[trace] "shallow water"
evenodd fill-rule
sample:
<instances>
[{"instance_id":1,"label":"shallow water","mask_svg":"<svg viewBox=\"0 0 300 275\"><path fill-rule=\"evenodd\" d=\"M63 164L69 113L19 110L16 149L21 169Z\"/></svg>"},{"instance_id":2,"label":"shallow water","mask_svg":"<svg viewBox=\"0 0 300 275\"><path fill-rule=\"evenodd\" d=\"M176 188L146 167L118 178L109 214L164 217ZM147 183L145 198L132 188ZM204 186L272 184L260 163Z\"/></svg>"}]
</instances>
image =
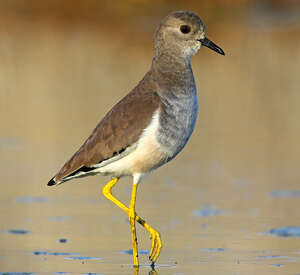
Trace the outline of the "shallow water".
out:
<instances>
[{"instance_id":1,"label":"shallow water","mask_svg":"<svg viewBox=\"0 0 300 275\"><path fill-rule=\"evenodd\" d=\"M228 274L232 275L251 274L300 274L300 181L299 76L300 52L299 42L293 41L293 49L274 43L275 38L265 33L256 35L259 46L251 39L254 32L236 29L238 35L224 40L224 46L232 52L227 58L221 58L204 50L192 60L198 88L200 115L192 138L182 153L169 164L150 175L139 187L137 198L137 213L160 232L164 246L154 271L152 271L147 258L151 243L147 234L137 225L141 267L138 274ZM6 33L1 36L0 55L0 86L1 90L0 113L0 161L1 167L0 218L0 274L18 275L29 274L137 274L132 265L129 225L124 213L105 199L100 191L108 179L100 176L78 179L53 188L45 186L49 179L81 144L99 120L142 76L150 64L152 48L123 53L123 48L127 46L104 33L87 30L59 30L49 28L47 33L31 26L19 24L19 31ZM131 188L130 179L121 179L113 191L118 198L128 204Z\"/></svg>"},{"instance_id":2,"label":"shallow water","mask_svg":"<svg viewBox=\"0 0 300 275\"><path fill-rule=\"evenodd\" d=\"M298 211L295 207L295 198L274 198L268 189L262 190L258 184L253 184L246 188L241 188L225 182L216 186L208 185L193 185L193 178L183 172L176 176L176 168L169 165L167 174L155 173L140 186L137 205L138 213L143 213L146 220L161 232L164 246L154 273L149 273L151 269L147 257L150 247L150 241L146 233L138 228L141 267L139 273L135 273L131 265L132 255L130 244L129 226L124 214L100 195L100 183L104 184L104 180L101 176L90 179L80 179L84 184L71 183L52 189L44 188L32 197L27 193L26 199L13 193L10 197L2 195L1 204L14 213L7 216L4 212L0 235L1 245L0 252L1 274L200 274L250 274L254 272L261 274L299 274L300 262L300 247ZM122 180L115 190L115 194L126 201L130 193L130 180ZM273 205L274 211L270 212L264 205ZM49 199L41 199L40 194L45 192ZM233 193L237 196L238 202L232 200ZM288 208L294 215L281 209Z\"/></svg>"}]
</instances>

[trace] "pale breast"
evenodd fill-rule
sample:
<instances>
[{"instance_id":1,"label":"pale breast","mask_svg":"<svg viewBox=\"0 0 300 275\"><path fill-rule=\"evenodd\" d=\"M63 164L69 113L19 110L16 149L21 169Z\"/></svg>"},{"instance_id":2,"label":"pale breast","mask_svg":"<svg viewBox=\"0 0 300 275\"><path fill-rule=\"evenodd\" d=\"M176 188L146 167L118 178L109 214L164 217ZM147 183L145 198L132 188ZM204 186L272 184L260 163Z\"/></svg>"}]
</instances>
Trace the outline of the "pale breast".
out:
<instances>
[{"instance_id":1,"label":"pale breast","mask_svg":"<svg viewBox=\"0 0 300 275\"><path fill-rule=\"evenodd\" d=\"M160 166L166 162L169 156L165 150L160 144L157 139L157 133L159 126L159 108L154 114L151 122L148 126L143 132L141 136L137 142L136 149L124 157L108 164L98 169L97 168L97 172L108 175L117 176L117 177L133 175L138 174L145 174Z\"/></svg>"}]
</instances>

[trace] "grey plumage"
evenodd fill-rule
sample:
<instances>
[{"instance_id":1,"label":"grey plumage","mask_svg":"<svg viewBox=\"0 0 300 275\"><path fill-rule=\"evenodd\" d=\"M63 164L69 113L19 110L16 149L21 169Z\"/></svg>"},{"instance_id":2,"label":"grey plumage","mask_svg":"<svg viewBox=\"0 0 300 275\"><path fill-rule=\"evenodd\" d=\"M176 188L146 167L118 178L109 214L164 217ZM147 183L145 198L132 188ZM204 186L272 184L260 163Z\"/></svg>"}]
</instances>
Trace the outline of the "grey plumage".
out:
<instances>
[{"instance_id":1,"label":"grey plumage","mask_svg":"<svg viewBox=\"0 0 300 275\"><path fill-rule=\"evenodd\" d=\"M156 80L159 89L158 93L161 101L160 108L160 126L157 135L158 140L167 151L169 156L168 161L175 157L183 148L187 142L194 128L198 111L198 105L195 82L190 62L186 62L186 59L181 60L177 55L176 60L176 64L174 64L174 58L172 63L161 62L160 57L156 57L153 61L152 71L157 75ZM173 70L164 70L167 63Z\"/></svg>"}]
</instances>

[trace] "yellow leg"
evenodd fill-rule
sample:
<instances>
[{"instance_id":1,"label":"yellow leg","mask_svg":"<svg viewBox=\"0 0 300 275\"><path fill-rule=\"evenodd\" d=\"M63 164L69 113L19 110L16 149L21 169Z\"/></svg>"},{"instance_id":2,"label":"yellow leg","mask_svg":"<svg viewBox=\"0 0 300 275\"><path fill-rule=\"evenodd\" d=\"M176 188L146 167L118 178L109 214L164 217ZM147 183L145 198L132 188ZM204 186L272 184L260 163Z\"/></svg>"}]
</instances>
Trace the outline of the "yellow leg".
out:
<instances>
[{"instance_id":1,"label":"yellow leg","mask_svg":"<svg viewBox=\"0 0 300 275\"><path fill-rule=\"evenodd\" d=\"M148 224L141 218L136 214L135 215L135 220L141 225L149 232L151 240L152 240L151 250L149 254L149 258L153 266L159 256L162 247L162 243L159 232L157 231ZM114 179L107 183L104 187L102 191L104 196L115 204L119 207L125 212L129 215L129 209L121 202L112 195L111 191L113 186L117 183L118 179L119 178L114 178Z\"/></svg>"},{"instance_id":2,"label":"yellow leg","mask_svg":"<svg viewBox=\"0 0 300 275\"><path fill-rule=\"evenodd\" d=\"M129 208L129 212L128 216L131 229L131 235L133 252L134 266L137 267L139 266L138 255L137 239L136 234L135 220L136 218L135 207L136 199L136 195L138 184L134 183L132 189L131 199L130 201Z\"/></svg>"}]
</instances>

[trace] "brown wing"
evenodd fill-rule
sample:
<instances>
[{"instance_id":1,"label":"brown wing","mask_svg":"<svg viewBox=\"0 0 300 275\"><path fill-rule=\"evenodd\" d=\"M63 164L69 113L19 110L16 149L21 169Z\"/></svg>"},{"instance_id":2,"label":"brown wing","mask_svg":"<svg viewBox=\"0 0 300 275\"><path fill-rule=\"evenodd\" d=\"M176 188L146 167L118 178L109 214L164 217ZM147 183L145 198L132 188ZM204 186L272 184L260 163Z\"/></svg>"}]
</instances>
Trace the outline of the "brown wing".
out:
<instances>
[{"instance_id":1,"label":"brown wing","mask_svg":"<svg viewBox=\"0 0 300 275\"><path fill-rule=\"evenodd\" d=\"M88 168L121 152L126 148L136 142L140 136L143 130L151 121L153 114L159 105L159 96L154 91L145 92L144 89L140 89L136 88L126 96L109 111L106 115L99 123L92 133L76 153L72 156L70 160L66 162L62 168L48 184L49 185L53 185L61 181L80 169L90 170Z\"/></svg>"}]
</instances>

